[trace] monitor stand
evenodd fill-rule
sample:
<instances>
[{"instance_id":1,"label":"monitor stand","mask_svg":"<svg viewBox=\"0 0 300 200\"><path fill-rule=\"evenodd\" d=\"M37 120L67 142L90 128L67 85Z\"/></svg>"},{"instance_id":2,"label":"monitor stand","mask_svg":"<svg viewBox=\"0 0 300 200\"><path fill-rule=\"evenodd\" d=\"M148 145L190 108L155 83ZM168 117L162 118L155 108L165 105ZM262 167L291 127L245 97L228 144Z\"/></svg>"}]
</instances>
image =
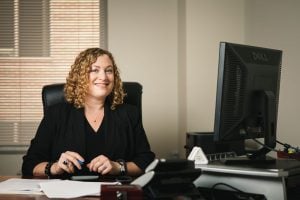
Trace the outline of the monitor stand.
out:
<instances>
[{"instance_id":1,"label":"monitor stand","mask_svg":"<svg viewBox=\"0 0 300 200\"><path fill-rule=\"evenodd\" d=\"M277 159L269 157L266 158L268 159L262 160L254 160L242 158L230 158L226 160L224 159L217 162L215 162L215 164L220 165L231 167L239 167L244 168L244 167L248 168L265 169L269 170L272 169L272 170L287 171L290 173L288 174L295 173L300 173L300 162L299 160L291 159Z\"/></svg>"},{"instance_id":2,"label":"monitor stand","mask_svg":"<svg viewBox=\"0 0 300 200\"><path fill-rule=\"evenodd\" d=\"M246 157L238 157L222 159L219 161L223 164L228 165L265 165L274 164L276 163L276 159L268 156L252 159L248 158L250 157L244 156Z\"/></svg>"},{"instance_id":3,"label":"monitor stand","mask_svg":"<svg viewBox=\"0 0 300 200\"><path fill-rule=\"evenodd\" d=\"M226 158L223 160L221 160L221 163L228 165L267 165L274 164L276 163L276 159L269 156L267 156L267 154L270 150L270 149L263 146L262 148L252 152L248 152L245 156L241 157ZM267 141L269 145L273 143L269 141L268 141ZM266 140L265 141L266 143Z\"/></svg>"}]
</instances>

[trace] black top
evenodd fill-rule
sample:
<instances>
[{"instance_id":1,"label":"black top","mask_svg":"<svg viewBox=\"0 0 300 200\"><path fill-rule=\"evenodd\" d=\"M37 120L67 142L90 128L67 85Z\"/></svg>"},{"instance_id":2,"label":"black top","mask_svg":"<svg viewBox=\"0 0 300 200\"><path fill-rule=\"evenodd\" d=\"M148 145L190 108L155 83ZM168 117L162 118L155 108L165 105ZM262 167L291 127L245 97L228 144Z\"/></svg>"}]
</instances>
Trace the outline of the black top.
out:
<instances>
[{"instance_id":1,"label":"black top","mask_svg":"<svg viewBox=\"0 0 300 200\"><path fill-rule=\"evenodd\" d=\"M85 121L85 126L86 136L85 134L86 144L86 153L87 154L83 155L85 159L85 164L90 162L93 159L99 155L104 154L105 140L105 123L101 123L99 129L95 132L91 126L86 118L85 117L84 123ZM81 170L77 170L76 174L81 175L97 175L97 173L95 172L90 172L86 165L82 165L82 169ZM105 119L104 117L103 122Z\"/></svg>"},{"instance_id":2,"label":"black top","mask_svg":"<svg viewBox=\"0 0 300 200\"><path fill-rule=\"evenodd\" d=\"M42 162L57 161L62 153L66 151L73 151L78 153L86 160L85 164L97 155L102 154L114 161L121 159L133 162L143 170L153 161L155 155L151 150L140 118L136 107L128 104L119 105L115 110L111 110L108 104L105 104L104 111L104 117L98 133L92 136L89 135L93 129L87 125L83 108L77 109L73 105L66 103L62 103L50 107L47 111L38 128L36 135L32 140L27 153L23 158L22 173L26 176L31 176L33 172L33 168L38 164ZM74 176L81 173L75 172ZM95 140L91 137L96 137Z\"/></svg>"},{"instance_id":3,"label":"black top","mask_svg":"<svg viewBox=\"0 0 300 200\"><path fill-rule=\"evenodd\" d=\"M99 155L104 154L105 148L105 134L106 134L104 130L105 130L105 123L102 123L97 131L98 132L95 132L88 122L89 121L85 120L86 140L86 144L90 144L88 145L86 145L86 152L85 159L85 163L88 163L93 159ZM104 117L103 122L105 119Z\"/></svg>"}]
</instances>

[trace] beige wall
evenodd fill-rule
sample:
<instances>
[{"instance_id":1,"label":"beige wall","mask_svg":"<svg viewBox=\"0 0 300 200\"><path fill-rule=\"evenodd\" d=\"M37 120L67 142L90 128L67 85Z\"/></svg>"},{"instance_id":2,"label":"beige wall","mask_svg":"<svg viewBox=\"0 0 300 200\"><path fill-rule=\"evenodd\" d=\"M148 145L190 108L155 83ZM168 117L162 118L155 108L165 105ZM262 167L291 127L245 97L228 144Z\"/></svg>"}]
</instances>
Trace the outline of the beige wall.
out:
<instances>
[{"instance_id":1,"label":"beige wall","mask_svg":"<svg viewBox=\"0 0 300 200\"><path fill-rule=\"evenodd\" d=\"M121 72L122 79L128 81L139 81L143 86L144 91L143 96L143 118L145 130L146 130L153 148L158 155L166 157L177 153L178 145L178 97L178 89L177 85L178 79L178 71L177 54L178 50L177 17L177 1L171 0L125 0L112 0L108 2L108 48L114 55Z\"/></svg>"},{"instance_id":2,"label":"beige wall","mask_svg":"<svg viewBox=\"0 0 300 200\"><path fill-rule=\"evenodd\" d=\"M213 132L216 91L217 75L218 59L219 41L228 41L242 43L244 42L244 23L245 19L244 14L244 1L238 0L228 0L224 1L218 0L192 0L194 1L186 0L186 19L187 25L186 32L186 42L187 46L186 51L187 56L186 69L187 79L186 77L187 115L186 119L187 127L187 131ZM185 143L185 131L182 129L180 138L181 146Z\"/></svg>"},{"instance_id":3,"label":"beige wall","mask_svg":"<svg viewBox=\"0 0 300 200\"><path fill-rule=\"evenodd\" d=\"M21 152L20 154L14 153L2 154L1 152L0 157L1 162L0 167L0 174L3 175L21 175L21 167L23 154Z\"/></svg>"},{"instance_id":4,"label":"beige wall","mask_svg":"<svg viewBox=\"0 0 300 200\"><path fill-rule=\"evenodd\" d=\"M120 68L123 81L138 81L144 85L143 104L143 119L145 128L153 149L159 157L170 157L179 152L183 157L186 131L212 131L213 127L219 41L237 42L282 49L284 51L279 111L278 138L282 141L296 145L300 144L300 138L298 134L298 124L300 96L298 92L300 68L298 54L300 27L296 20L300 18L300 1L291 0L200 0L108 0L108 44ZM0 175L19 173L22 154L0 154Z\"/></svg>"}]
</instances>

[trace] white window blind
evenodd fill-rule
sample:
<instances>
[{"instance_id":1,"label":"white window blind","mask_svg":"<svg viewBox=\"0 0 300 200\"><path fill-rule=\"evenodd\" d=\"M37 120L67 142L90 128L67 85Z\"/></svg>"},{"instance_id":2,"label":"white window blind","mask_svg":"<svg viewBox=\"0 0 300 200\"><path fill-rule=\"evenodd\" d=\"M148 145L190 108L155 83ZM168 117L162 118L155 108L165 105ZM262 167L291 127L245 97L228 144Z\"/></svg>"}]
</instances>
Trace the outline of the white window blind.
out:
<instances>
[{"instance_id":1,"label":"white window blind","mask_svg":"<svg viewBox=\"0 0 300 200\"><path fill-rule=\"evenodd\" d=\"M0 0L0 112L0 146L11 146L28 145L35 134L38 125L42 117L43 113L41 97L41 90L43 85L53 83L64 82L70 67L76 56L79 52L89 47L101 47L105 48L106 26L105 20L106 6L106 1L92 0Z\"/></svg>"}]
</instances>

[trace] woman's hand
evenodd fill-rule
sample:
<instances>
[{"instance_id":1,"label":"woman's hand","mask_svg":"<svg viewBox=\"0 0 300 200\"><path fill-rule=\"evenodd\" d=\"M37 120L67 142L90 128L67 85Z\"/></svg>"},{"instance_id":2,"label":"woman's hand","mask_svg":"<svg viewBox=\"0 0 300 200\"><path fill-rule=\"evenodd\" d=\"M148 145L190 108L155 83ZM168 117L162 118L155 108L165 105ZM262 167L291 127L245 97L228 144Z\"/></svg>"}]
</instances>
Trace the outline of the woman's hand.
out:
<instances>
[{"instance_id":1,"label":"woman's hand","mask_svg":"<svg viewBox=\"0 0 300 200\"><path fill-rule=\"evenodd\" d=\"M113 161L112 161L105 156L103 155L99 155L90 162L87 166L89 169L91 171L99 173L103 175L105 174L118 175L120 172L120 167L118 163Z\"/></svg>"},{"instance_id":2,"label":"woman's hand","mask_svg":"<svg viewBox=\"0 0 300 200\"><path fill-rule=\"evenodd\" d=\"M57 175L61 174L65 172L70 173L74 173L75 171L75 167L78 169L82 169L81 164L82 162L83 164L84 160L81 155L75 152L69 151L65 151L67 152L62 153L58 161L52 165L51 170L51 174L56 175Z\"/></svg>"}]
</instances>

